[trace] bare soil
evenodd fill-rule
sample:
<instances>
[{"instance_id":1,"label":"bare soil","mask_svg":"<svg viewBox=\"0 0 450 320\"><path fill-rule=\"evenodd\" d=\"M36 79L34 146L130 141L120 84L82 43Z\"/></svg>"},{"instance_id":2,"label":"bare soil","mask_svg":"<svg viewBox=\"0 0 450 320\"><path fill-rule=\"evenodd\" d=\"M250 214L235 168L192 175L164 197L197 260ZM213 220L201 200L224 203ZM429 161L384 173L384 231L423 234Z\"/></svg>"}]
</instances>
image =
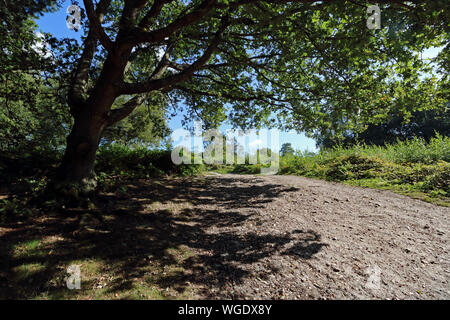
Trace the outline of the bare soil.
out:
<instances>
[{"instance_id":1,"label":"bare soil","mask_svg":"<svg viewBox=\"0 0 450 320\"><path fill-rule=\"evenodd\" d=\"M78 212L66 212L62 215L49 214L27 222L0 227L0 279L4 285L0 292L0 298L32 298L42 296L46 298L65 297L60 283L48 285L61 277L70 261L101 261L106 267L98 271L106 279L99 289L90 289L81 295L72 292L70 297L133 298L122 294L134 286L158 288L166 298L231 299L450 299L449 209L385 191L367 189L293 176L216 175L188 178L174 178L155 181L143 180L128 183L126 194L102 194L102 209L90 218ZM46 268L26 281L14 280L14 270L24 264L42 264ZM35 255L20 256L13 252L18 245L37 238L42 240ZM99 297L92 290L103 290ZM96 281L90 287L98 288Z\"/></svg>"},{"instance_id":2,"label":"bare soil","mask_svg":"<svg viewBox=\"0 0 450 320\"><path fill-rule=\"evenodd\" d=\"M208 233L217 235L232 234L234 239L229 240L223 259L228 264L235 266L247 274L238 281L229 280L217 295L224 298L291 299L450 299L450 258L449 253L450 209L430 204L386 191L366 189L294 176L241 176L225 175L210 179L210 184L220 184L225 186L223 192L231 199L230 206L217 207L213 200L205 205L220 211L225 216L237 212L246 217L239 224L210 227ZM245 186L253 196L238 201ZM243 239L265 239L243 246ZM272 194L277 191L277 196L267 197L269 190ZM245 259L249 254L253 259Z\"/></svg>"}]
</instances>

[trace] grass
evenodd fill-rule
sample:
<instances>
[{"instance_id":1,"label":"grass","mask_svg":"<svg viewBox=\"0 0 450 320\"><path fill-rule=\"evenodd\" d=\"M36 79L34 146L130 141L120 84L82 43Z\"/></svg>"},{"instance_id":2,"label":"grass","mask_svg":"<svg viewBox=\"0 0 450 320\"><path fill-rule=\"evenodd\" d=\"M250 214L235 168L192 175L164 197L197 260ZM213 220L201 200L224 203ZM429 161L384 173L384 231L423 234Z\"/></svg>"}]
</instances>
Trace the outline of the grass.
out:
<instances>
[{"instance_id":1,"label":"grass","mask_svg":"<svg viewBox=\"0 0 450 320\"><path fill-rule=\"evenodd\" d=\"M400 185L392 184L391 182L380 179L363 179L361 180L354 180L346 181L343 183L355 186L377 189L384 190L389 190L402 195L409 196L409 197L438 205L448 207L450 207L450 201L449 197L441 193L436 191L426 192L418 190L414 185L406 184L398 184Z\"/></svg>"},{"instance_id":2,"label":"grass","mask_svg":"<svg viewBox=\"0 0 450 320\"><path fill-rule=\"evenodd\" d=\"M164 287L159 284L162 277L174 277L183 273L184 269L180 266L185 258L193 255L190 251L184 248L171 248L170 255L177 257L177 265L162 266L156 259L153 262L150 254L147 258L147 264L139 269L139 274L124 281L122 268L118 266L112 266L101 259L92 258L67 261L66 266L75 265L79 266L81 273L81 278L80 289L76 289L70 290L64 287L64 282L69 274L62 267L60 272L54 276L53 281L54 287L46 292L38 294L31 299L49 300L60 299L93 300L129 299L136 300L158 300L189 299L193 297L195 290L191 288Z\"/></svg>"},{"instance_id":3,"label":"grass","mask_svg":"<svg viewBox=\"0 0 450 320\"><path fill-rule=\"evenodd\" d=\"M20 223L9 222L0 224L0 236L2 244L0 248L0 281L3 285L0 289L0 299L83 299L192 299L196 293L195 287L189 285L184 279L190 275L188 269L190 260L196 258L190 248L182 243L167 230L166 219L183 219L183 213L192 206L189 202L163 201L157 199L158 194L165 195L166 186L156 183L148 193L155 198L151 200L137 190L129 189L135 195L119 200L112 195L115 203L113 212L106 209L101 212L101 217L80 209L66 210L62 213L42 212L38 215L30 216ZM67 289L66 280L71 274L67 272L70 265L79 265L81 273L81 289ZM9 235L2 234L2 227L6 227ZM105 195L105 199L111 198Z\"/></svg>"},{"instance_id":4,"label":"grass","mask_svg":"<svg viewBox=\"0 0 450 320\"><path fill-rule=\"evenodd\" d=\"M37 239L35 240L33 240L27 241L21 244L16 247L16 250L20 252L23 251L27 253L34 252L35 252L41 243L41 240Z\"/></svg>"},{"instance_id":5,"label":"grass","mask_svg":"<svg viewBox=\"0 0 450 320\"><path fill-rule=\"evenodd\" d=\"M60 250L56 244L43 244L33 240L30 244L18 245L10 258L3 262L10 266L7 285L0 290L0 299L37 299L41 300L56 299L79 299L83 300L100 299L192 299L195 293L195 289L188 286L178 286L176 282L164 281L164 279L171 279L182 278L184 274L183 262L193 256L192 252L185 246L169 247L165 253L167 260L154 256L150 253L144 258L135 254L123 254L123 248L113 249L110 254L116 258L106 262L99 250L105 250L99 245L89 249L90 255L84 258L70 259ZM65 282L70 275L66 269L72 265L79 266L81 273L81 289L68 289ZM141 261L141 265L135 268L127 267L127 264L135 260ZM128 243L127 249L134 246L134 243ZM76 256L76 252L72 249L71 255ZM58 259L57 264L53 258ZM94 229L91 234L96 234Z\"/></svg>"}]
</instances>

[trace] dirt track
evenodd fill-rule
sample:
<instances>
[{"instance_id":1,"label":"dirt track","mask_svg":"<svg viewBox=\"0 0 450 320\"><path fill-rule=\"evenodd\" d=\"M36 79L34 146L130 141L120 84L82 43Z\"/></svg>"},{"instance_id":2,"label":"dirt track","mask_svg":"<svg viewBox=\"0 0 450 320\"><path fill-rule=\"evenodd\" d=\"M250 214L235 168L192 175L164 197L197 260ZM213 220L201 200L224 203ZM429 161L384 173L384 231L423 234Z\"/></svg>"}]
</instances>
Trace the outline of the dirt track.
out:
<instances>
[{"instance_id":1,"label":"dirt track","mask_svg":"<svg viewBox=\"0 0 450 320\"><path fill-rule=\"evenodd\" d=\"M235 223L213 224L204 230L206 234L218 236L212 251L218 264L217 269L224 268L224 272L219 272L220 284L216 289L209 287L203 297L216 298L275 299L450 299L450 261L449 253L450 209L437 206L386 191L359 188L293 176L261 176L222 175L206 177L206 185L216 192L220 184L220 195L204 191L204 200L195 207L201 212L214 210L224 219L232 218L237 212L241 218ZM200 250L199 254L208 254L208 250Z\"/></svg>"},{"instance_id":2,"label":"dirt track","mask_svg":"<svg viewBox=\"0 0 450 320\"><path fill-rule=\"evenodd\" d=\"M0 284L0 298L59 298L62 291L69 298L92 299L99 289L103 299L134 299L130 292L136 285L145 290L160 290L162 297L212 299L450 299L450 259L449 254L450 208L441 207L385 191L365 189L293 176L210 175L191 178L173 178L124 182L128 192L104 194L100 199L103 205L96 214L104 217L101 223L78 211L42 214L23 223L11 224L0 229ZM82 261L86 265L95 260L97 271L91 278L83 272L83 290L74 293L64 286L65 269L75 261ZM28 281L21 281L16 270L25 264L43 266L40 272L32 273ZM17 253L15 247L40 238L39 248L26 254ZM138 298L151 296L138 294Z\"/></svg>"}]
</instances>

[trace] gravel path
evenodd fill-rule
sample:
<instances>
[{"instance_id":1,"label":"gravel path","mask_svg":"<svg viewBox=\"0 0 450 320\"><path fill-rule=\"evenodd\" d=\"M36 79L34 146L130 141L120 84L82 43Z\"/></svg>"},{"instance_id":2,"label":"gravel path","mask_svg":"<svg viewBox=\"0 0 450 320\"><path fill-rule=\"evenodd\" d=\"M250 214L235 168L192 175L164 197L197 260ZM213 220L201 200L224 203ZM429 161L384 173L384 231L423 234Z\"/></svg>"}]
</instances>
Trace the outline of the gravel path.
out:
<instances>
[{"instance_id":1,"label":"gravel path","mask_svg":"<svg viewBox=\"0 0 450 320\"><path fill-rule=\"evenodd\" d=\"M202 232L199 241L209 245L193 246L206 264L210 264L218 280L212 285L210 279L199 298L282 299L450 299L450 261L449 256L450 208L441 207L385 191L366 189L294 176L215 175L204 177L200 183L195 178L192 185L186 185L186 191L194 200L195 212L205 220L205 212L215 212L210 218L210 223L202 222ZM195 214L188 223L195 223Z\"/></svg>"},{"instance_id":2,"label":"gravel path","mask_svg":"<svg viewBox=\"0 0 450 320\"><path fill-rule=\"evenodd\" d=\"M450 299L450 259L449 254L450 208L441 207L386 191L366 189L294 176L216 175L132 181L127 185L127 194L104 194L99 199L104 203L97 215L81 214L79 210L43 215L22 223L13 224L0 228L0 284L6 282L7 286L0 285L0 297L33 298L50 290L57 296L64 283L65 269L74 259L95 261L106 268L98 270L100 278L111 277L105 288L113 293L145 284L174 298L186 293L188 298L209 299ZM28 282L21 282L16 269L24 264L46 266L45 270L31 275ZM28 255L17 254L16 246L23 247L23 243L32 243L41 238L39 249L28 248ZM89 289L79 297L91 296L96 292Z\"/></svg>"}]
</instances>

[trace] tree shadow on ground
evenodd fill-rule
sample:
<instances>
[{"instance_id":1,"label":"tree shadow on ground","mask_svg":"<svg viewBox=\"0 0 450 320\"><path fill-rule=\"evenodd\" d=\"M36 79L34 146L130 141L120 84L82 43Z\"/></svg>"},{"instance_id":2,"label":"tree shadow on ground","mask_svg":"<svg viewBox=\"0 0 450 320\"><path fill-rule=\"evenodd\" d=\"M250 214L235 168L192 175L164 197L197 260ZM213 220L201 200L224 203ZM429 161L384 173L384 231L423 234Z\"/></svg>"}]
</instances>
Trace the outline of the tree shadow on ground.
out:
<instances>
[{"instance_id":1,"label":"tree shadow on ground","mask_svg":"<svg viewBox=\"0 0 450 320\"><path fill-rule=\"evenodd\" d=\"M226 283L239 283L247 277L257 276L243 266L257 262L276 254L296 256L301 259L308 259L321 250L320 235L310 230L297 230L280 235L265 234L245 229L244 223L251 221L258 224L258 215L254 212L284 193L293 192L295 188L274 184L256 185L248 182L244 183L238 178L210 177L187 179L167 179L156 181L136 181L126 184L128 189L127 195L104 194L99 197L100 209L89 214L85 211L67 210L57 213L49 213L22 223L11 224L0 230L0 299L53 298L80 298L80 292L65 288L66 268L73 263L91 261L100 262L100 270L88 270L94 277L81 280L85 299L99 296L89 294L99 288L99 276L109 278L101 289L103 298L113 297L123 292L128 292L135 287L151 287L161 291L166 290L162 297L175 298L191 287L196 288L200 297L215 298ZM262 279L275 270L265 270L256 275ZM223 298L239 298L239 296L228 296L224 294ZM124 298L135 298L135 296L120 295Z\"/></svg>"}]
</instances>

